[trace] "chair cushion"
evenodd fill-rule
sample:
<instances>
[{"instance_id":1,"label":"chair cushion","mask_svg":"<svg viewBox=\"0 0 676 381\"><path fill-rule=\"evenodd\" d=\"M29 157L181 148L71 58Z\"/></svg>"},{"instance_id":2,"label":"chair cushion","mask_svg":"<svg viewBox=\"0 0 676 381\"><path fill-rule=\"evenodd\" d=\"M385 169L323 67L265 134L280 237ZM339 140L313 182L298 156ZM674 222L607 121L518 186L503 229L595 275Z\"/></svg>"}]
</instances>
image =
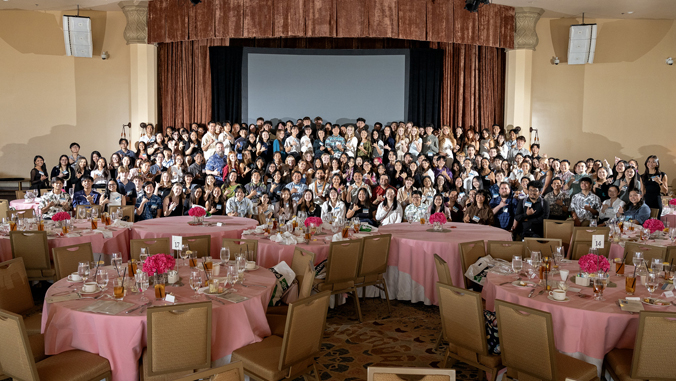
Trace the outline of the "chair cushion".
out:
<instances>
[{"instance_id":1,"label":"chair cushion","mask_svg":"<svg viewBox=\"0 0 676 381\"><path fill-rule=\"evenodd\" d=\"M55 269L43 269L42 271L42 275L45 277L52 277L56 275L56 273Z\"/></svg>"},{"instance_id":2,"label":"chair cushion","mask_svg":"<svg viewBox=\"0 0 676 381\"><path fill-rule=\"evenodd\" d=\"M287 316L286 315L270 314L266 314L266 318L270 327L271 333L272 334L283 338L285 329Z\"/></svg>"},{"instance_id":3,"label":"chair cushion","mask_svg":"<svg viewBox=\"0 0 676 381\"><path fill-rule=\"evenodd\" d=\"M28 278L41 278L42 276L42 271L38 269L26 269L26 273Z\"/></svg>"},{"instance_id":4,"label":"chair cushion","mask_svg":"<svg viewBox=\"0 0 676 381\"><path fill-rule=\"evenodd\" d=\"M578 381L589 381L593 380L598 376L597 373L598 370L596 366L570 356L556 352L557 376L558 381L564 381L568 378Z\"/></svg>"},{"instance_id":5,"label":"chair cushion","mask_svg":"<svg viewBox=\"0 0 676 381\"><path fill-rule=\"evenodd\" d=\"M615 374L619 379L618 381L633 381L638 379L631 378L631 367L633 355L633 349L612 349L606 356L605 361L607 362L608 366Z\"/></svg>"},{"instance_id":6,"label":"chair cushion","mask_svg":"<svg viewBox=\"0 0 676 381\"><path fill-rule=\"evenodd\" d=\"M165 381L174 380L178 378L184 377L195 372L192 370L151 376L149 374L150 369L149 368L150 360L147 359L147 348L145 348L142 354L140 367L139 372L141 381Z\"/></svg>"},{"instance_id":7,"label":"chair cushion","mask_svg":"<svg viewBox=\"0 0 676 381\"><path fill-rule=\"evenodd\" d=\"M270 336L260 342L248 345L236 350L232 354L231 362L238 361L242 361L245 371L252 373L257 376L266 380L279 380L285 377L286 370L278 370L282 345L282 338L278 336Z\"/></svg>"},{"instance_id":8,"label":"chair cushion","mask_svg":"<svg viewBox=\"0 0 676 381\"><path fill-rule=\"evenodd\" d=\"M29 344L34 358L34 360L36 363L41 361L46 358L44 344L44 336L45 335L41 334L28 335Z\"/></svg>"},{"instance_id":9,"label":"chair cushion","mask_svg":"<svg viewBox=\"0 0 676 381\"><path fill-rule=\"evenodd\" d=\"M45 359L36 364L37 370L41 381L82 380L92 380L111 371L110 365L108 360L95 354L90 353L78 350L71 350Z\"/></svg>"},{"instance_id":10,"label":"chair cushion","mask_svg":"<svg viewBox=\"0 0 676 381\"><path fill-rule=\"evenodd\" d=\"M39 334L41 333L41 325L42 313L36 313L24 318L24 322L26 329L28 335Z\"/></svg>"}]
</instances>

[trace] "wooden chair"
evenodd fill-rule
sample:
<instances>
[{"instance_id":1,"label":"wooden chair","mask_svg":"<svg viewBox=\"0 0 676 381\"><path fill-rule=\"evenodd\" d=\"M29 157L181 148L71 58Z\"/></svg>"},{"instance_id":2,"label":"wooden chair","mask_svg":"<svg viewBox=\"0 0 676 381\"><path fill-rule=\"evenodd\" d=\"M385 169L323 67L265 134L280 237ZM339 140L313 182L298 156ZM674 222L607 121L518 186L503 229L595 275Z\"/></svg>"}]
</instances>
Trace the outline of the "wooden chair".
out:
<instances>
[{"instance_id":1,"label":"wooden chair","mask_svg":"<svg viewBox=\"0 0 676 381\"><path fill-rule=\"evenodd\" d=\"M672 259L676 262L676 246L668 246L667 248L667 252L666 256L665 261L671 263Z\"/></svg>"},{"instance_id":2,"label":"wooden chair","mask_svg":"<svg viewBox=\"0 0 676 381\"><path fill-rule=\"evenodd\" d=\"M650 218L657 219L661 218L660 217L660 209L651 208L650 210L651 210Z\"/></svg>"},{"instance_id":3,"label":"wooden chair","mask_svg":"<svg viewBox=\"0 0 676 381\"><path fill-rule=\"evenodd\" d=\"M0 310L0 335L3 340L3 345L0 345L0 368L5 375L18 380L84 380L98 381L103 379L110 380L112 376L110 364L108 360L95 354L78 350L67 351L47 358L36 363L29 343L30 341L24 322L21 316L8 311Z\"/></svg>"},{"instance_id":4,"label":"wooden chair","mask_svg":"<svg viewBox=\"0 0 676 381\"><path fill-rule=\"evenodd\" d=\"M438 282L445 285L453 285L449 267L447 262L438 255L434 253L434 258L436 270L438 277ZM443 340L443 332L440 333L435 344L434 350L437 351Z\"/></svg>"},{"instance_id":5,"label":"wooden chair","mask_svg":"<svg viewBox=\"0 0 676 381\"><path fill-rule=\"evenodd\" d=\"M574 226L574 221L572 220L562 221L545 219L543 223L544 235L545 238L561 239L563 247L565 252L568 252L570 245L572 237Z\"/></svg>"},{"instance_id":6,"label":"wooden chair","mask_svg":"<svg viewBox=\"0 0 676 381\"><path fill-rule=\"evenodd\" d=\"M26 272L29 280L54 280L56 273L50 262L49 250L46 231L10 231L10 241L12 249L13 258L23 258L24 264L26 268Z\"/></svg>"},{"instance_id":7,"label":"wooden chair","mask_svg":"<svg viewBox=\"0 0 676 381\"><path fill-rule=\"evenodd\" d=\"M326 275L325 279L315 279L315 288L318 292L325 291L330 291L332 295L346 293L352 293L359 321L361 322L362 318L357 289L355 285L361 260L362 252L363 240L359 240L353 240L334 242L330 243L330 249L326 266Z\"/></svg>"},{"instance_id":8,"label":"wooden chair","mask_svg":"<svg viewBox=\"0 0 676 381\"><path fill-rule=\"evenodd\" d=\"M3 281L0 282L0 309L24 316L24 322L28 335L40 334L41 330L41 314L37 313L41 307L35 306L27 274L24 266L24 262L22 258L16 258L0 263L0 277Z\"/></svg>"},{"instance_id":9,"label":"wooden chair","mask_svg":"<svg viewBox=\"0 0 676 381\"><path fill-rule=\"evenodd\" d=\"M362 238L363 242L362 247L362 253L356 283L356 288L362 288L362 293L365 299L366 289L367 286L373 286L384 292L389 315L391 312L388 291L384 276L387 269L391 239L391 234L381 234Z\"/></svg>"},{"instance_id":10,"label":"wooden chair","mask_svg":"<svg viewBox=\"0 0 676 381\"><path fill-rule=\"evenodd\" d=\"M190 251L197 251L197 258L202 258L206 256L211 256L211 235L201 235L199 236L195 236L183 237L182 240L183 245L188 245Z\"/></svg>"},{"instance_id":11,"label":"wooden chair","mask_svg":"<svg viewBox=\"0 0 676 381\"><path fill-rule=\"evenodd\" d=\"M594 235L604 235L604 240L608 240L609 236L610 228L608 227L576 227L573 229L573 233L571 241L571 245L576 241L592 241Z\"/></svg>"},{"instance_id":12,"label":"wooden chair","mask_svg":"<svg viewBox=\"0 0 676 381\"><path fill-rule=\"evenodd\" d=\"M665 247L649 245L646 245L634 242L627 242L625 245L625 264L633 264L632 259L635 252L643 252L644 261L649 269L651 263L654 258L659 258L663 263L667 257L667 248Z\"/></svg>"},{"instance_id":13,"label":"wooden chair","mask_svg":"<svg viewBox=\"0 0 676 381\"><path fill-rule=\"evenodd\" d=\"M487 244L488 249L487 253L492 257L498 259L502 259L506 261L511 262L513 256L518 255L524 258L526 251L526 245L524 242L506 241L488 241Z\"/></svg>"},{"instance_id":14,"label":"wooden chair","mask_svg":"<svg viewBox=\"0 0 676 381\"><path fill-rule=\"evenodd\" d=\"M132 205L129 205L125 206L109 206L109 211L112 215L113 212L117 212L117 210L121 209L123 213L123 218L127 216L127 222L134 222L134 212L135 214L134 208L136 208Z\"/></svg>"},{"instance_id":15,"label":"wooden chair","mask_svg":"<svg viewBox=\"0 0 676 381\"><path fill-rule=\"evenodd\" d=\"M211 368L212 301L201 302L179 305L170 305L147 308L147 348L143 351L140 372L143 380L166 380L185 376L196 371Z\"/></svg>"},{"instance_id":16,"label":"wooden chair","mask_svg":"<svg viewBox=\"0 0 676 381\"><path fill-rule=\"evenodd\" d=\"M62 279L74 272L77 272L79 263L82 262L94 262L92 247L90 242L86 243L54 248L52 250L57 280Z\"/></svg>"},{"instance_id":17,"label":"wooden chair","mask_svg":"<svg viewBox=\"0 0 676 381\"><path fill-rule=\"evenodd\" d=\"M398 375L408 375L425 376L420 379L422 381L455 381L455 370L451 369L418 368L406 367L379 367L369 366L367 369L367 381L385 381L402 380Z\"/></svg>"},{"instance_id":18,"label":"wooden chair","mask_svg":"<svg viewBox=\"0 0 676 381\"><path fill-rule=\"evenodd\" d=\"M92 210L96 209L97 212L100 217L102 210L102 209L100 205L77 205L75 209L75 218L79 218L80 214L80 210L84 209L87 213L88 216L90 214Z\"/></svg>"},{"instance_id":19,"label":"wooden chair","mask_svg":"<svg viewBox=\"0 0 676 381\"><path fill-rule=\"evenodd\" d=\"M50 191L52 190L50 189L40 189L40 196L41 196L49 192Z\"/></svg>"},{"instance_id":20,"label":"wooden chair","mask_svg":"<svg viewBox=\"0 0 676 381\"><path fill-rule=\"evenodd\" d=\"M255 379L269 381L285 379L294 379L313 370L316 381L320 379L315 360L314 359L320 355L322 339L326 323L326 316L329 304L330 292L326 291L297 301L290 304L283 339L275 335L267 337L260 342L248 345L232 352L232 361L242 361L245 374Z\"/></svg>"},{"instance_id":21,"label":"wooden chair","mask_svg":"<svg viewBox=\"0 0 676 381\"><path fill-rule=\"evenodd\" d=\"M224 366L207 370L202 372L195 373L189 376L175 380L178 381L213 380L214 381L244 381L244 371L242 362L237 361Z\"/></svg>"},{"instance_id":22,"label":"wooden chair","mask_svg":"<svg viewBox=\"0 0 676 381\"><path fill-rule=\"evenodd\" d=\"M499 370L503 368L500 356L489 353L486 338L485 324L481 294L473 291L466 290L438 282L436 285L439 296L439 307L441 316L443 335L449 344L440 368L446 368L446 364L449 357L455 360L459 360L471 366L491 373L491 381L495 381Z\"/></svg>"},{"instance_id":23,"label":"wooden chair","mask_svg":"<svg viewBox=\"0 0 676 381\"><path fill-rule=\"evenodd\" d=\"M26 191L21 190L17 190L16 192L15 190L15 199L24 199Z\"/></svg>"},{"instance_id":24,"label":"wooden chair","mask_svg":"<svg viewBox=\"0 0 676 381\"><path fill-rule=\"evenodd\" d=\"M591 249L592 245L592 241L577 241L573 243L570 254L570 259L575 260L579 260L579 258L589 253ZM598 254L603 256L607 258L609 255L609 253L612 242L605 240L603 249L598 249Z\"/></svg>"},{"instance_id":25,"label":"wooden chair","mask_svg":"<svg viewBox=\"0 0 676 381\"><path fill-rule=\"evenodd\" d=\"M130 255L131 259L139 260L141 248L146 248L148 254L150 255L162 253L166 254L170 254L171 247L170 238L165 237L162 238L134 239L130 240Z\"/></svg>"},{"instance_id":26,"label":"wooden chair","mask_svg":"<svg viewBox=\"0 0 676 381\"><path fill-rule=\"evenodd\" d=\"M294 254L292 261L291 268L295 272L296 277L293 283L298 285L298 298L304 298L310 296L314 282L315 275L314 264L315 253L310 252L299 247L295 247ZM266 314L286 315L288 312L288 305L282 306L274 306L268 307ZM309 283L307 277L311 277L313 279Z\"/></svg>"},{"instance_id":27,"label":"wooden chair","mask_svg":"<svg viewBox=\"0 0 676 381\"><path fill-rule=\"evenodd\" d=\"M10 219L13 215L17 215L17 217L22 218L20 217L27 218L33 218L35 217L35 213L34 209L30 208L31 209L13 210L7 210L6 213L6 217Z\"/></svg>"},{"instance_id":28,"label":"wooden chair","mask_svg":"<svg viewBox=\"0 0 676 381\"><path fill-rule=\"evenodd\" d=\"M552 250L557 247L562 247L562 239L531 238L524 238L524 242L528 251L539 251L542 255L542 257L552 257L553 255Z\"/></svg>"},{"instance_id":29,"label":"wooden chair","mask_svg":"<svg viewBox=\"0 0 676 381\"><path fill-rule=\"evenodd\" d=\"M284 305L280 306L274 306L268 307L266 314L266 318L270 327L272 335L283 337L288 313L288 305ZM310 263L305 262L305 268L301 273L297 273L297 279L300 275L301 279L297 283L299 288L298 299L308 298L311 294L315 278L314 266Z\"/></svg>"},{"instance_id":30,"label":"wooden chair","mask_svg":"<svg viewBox=\"0 0 676 381\"><path fill-rule=\"evenodd\" d=\"M0 216L7 216L7 212L9 209L9 201L4 199L0 199Z\"/></svg>"},{"instance_id":31,"label":"wooden chair","mask_svg":"<svg viewBox=\"0 0 676 381\"><path fill-rule=\"evenodd\" d=\"M469 266L473 264L480 258L486 256L484 240L480 241L475 241L459 243L459 247L461 255L461 259L462 271L465 287L469 289L472 282L464 276Z\"/></svg>"},{"instance_id":32,"label":"wooden chair","mask_svg":"<svg viewBox=\"0 0 676 381\"><path fill-rule=\"evenodd\" d=\"M596 366L558 352L555 347L552 318L550 313L506 302L498 299L495 303L500 341L502 364L518 374L517 379L562 380L568 378L578 381L595 381L599 379Z\"/></svg>"},{"instance_id":33,"label":"wooden chair","mask_svg":"<svg viewBox=\"0 0 676 381\"><path fill-rule=\"evenodd\" d=\"M676 312L640 311L638 331L633 349L612 349L604 358L601 375L605 375L605 371L609 372L613 380L676 380L676 363L673 359L674 342L676 344Z\"/></svg>"},{"instance_id":34,"label":"wooden chair","mask_svg":"<svg viewBox=\"0 0 676 381\"><path fill-rule=\"evenodd\" d=\"M234 259L239 252L245 252L248 246L249 251L253 251L253 256L246 259L249 260L257 261L257 256L258 240L252 239L236 239L222 238L222 247L226 247L230 249L231 259Z\"/></svg>"}]
</instances>

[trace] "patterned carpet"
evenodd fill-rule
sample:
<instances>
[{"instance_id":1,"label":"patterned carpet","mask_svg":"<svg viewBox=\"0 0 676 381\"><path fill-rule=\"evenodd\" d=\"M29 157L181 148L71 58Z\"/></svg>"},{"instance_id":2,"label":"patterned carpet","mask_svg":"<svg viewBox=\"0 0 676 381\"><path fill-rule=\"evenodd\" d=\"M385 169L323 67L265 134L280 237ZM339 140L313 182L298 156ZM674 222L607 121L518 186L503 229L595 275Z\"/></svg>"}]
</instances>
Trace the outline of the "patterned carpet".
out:
<instances>
[{"instance_id":1,"label":"patterned carpet","mask_svg":"<svg viewBox=\"0 0 676 381\"><path fill-rule=\"evenodd\" d=\"M329 311L327 318L327 328L323 342L323 350L318 362L322 380L340 380L351 381L366 380L368 366L419 367L439 367L445 350L443 344L436 353L433 349L441 327L438 307L415 303L391 301L392 314L388 315L387 308L384 300L376 299L368 299L361 304L363 319L362 323L358 322L353 302L350 298L347 303ZM457 361L453 366L458 380L484 380L486 374Z\"/></svg>"}]
</instances>

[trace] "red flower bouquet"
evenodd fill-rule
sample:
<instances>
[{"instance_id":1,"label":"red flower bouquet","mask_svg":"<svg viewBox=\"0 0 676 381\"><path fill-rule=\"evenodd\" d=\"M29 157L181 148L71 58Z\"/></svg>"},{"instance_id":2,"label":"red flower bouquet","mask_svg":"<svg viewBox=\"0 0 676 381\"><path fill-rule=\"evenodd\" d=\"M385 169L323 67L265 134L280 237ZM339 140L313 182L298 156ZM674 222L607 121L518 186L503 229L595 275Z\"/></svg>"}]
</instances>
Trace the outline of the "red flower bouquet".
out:
<instances>
[{"instance_id":1,"label":"red flower bouquet","mask_svg":"<svg viewBox=\"0 0 676 381\"><path fill-rule=\"evenodd\" d=\"M578 263L582 272L589 273L595 273L600 270L604 272L608 272L610 265L608 259L603 256L590 253L583 256L579 259Z\"/></svg>"},{"instance_id":2,"label":"red flower bouquet","mask_svg":"<svg viewBox=\"0 0 676 381\"><path fill-rule=\"evenodd\" d=\"M194 206L188 211L189 216L194 217L204 217L206 214L206 209L203 208L199 206Z\"/></svg>"},{"instance_id":3,"label":"red flower bouquet","mask_svg":"<svg viewBox=\"0 0 676 381\"><path fill-rule=\"evenodd\" d=\"M305 219L304 223L305 227L310 227L313 223L315 227L320 226L323 222L321 218L319 217L309 217Z\"/></svg>"},{"instance_id":4,"label":"red flower bouquet","mask_svg":"<svg viewBox=\"0 0 676 381\"><path fill-rule=\"evenodd\" d=\"M664 230L664 225L661 220L651 218L651 219L646 220L643 225L643 227L649 229L651 233L651 234L657 231L661 231Z\"/></svg>"},{"instance_id":5,"label":"red flower bouquet","mask_svg":"<svg viewBox=\"0 0 676 381\"><path fill-rule=\"evenodd\" d=\"M53 215L52 217L52 221L58 222L66 220L70 220L71 218L70 214L66 212L59 212Z\"/></svg>"},{"instance_id":6,"label":"red flower bouquet","mask_svg":"<svg viewBox=\"0 0 676 381\"><path fill-rule=\"evenodd\" d=\"M447 219L444 213L437 212L439 213L435 213L430 216L429 221L432 224L436 223L445 224L447 221Z\"/></svg>"},{"instance_id":7,"label":"red flower bouquet","mask_svg":"<svg viewBox=\"0 0 676 381\"><path fill-rule=\"evenodd\" d=\"M156 254L147 258L143 265L142 270L150 276L156 274L163 274L175 266L175 260L172 256L165 254Z\"/></svg>"}]
</instances>

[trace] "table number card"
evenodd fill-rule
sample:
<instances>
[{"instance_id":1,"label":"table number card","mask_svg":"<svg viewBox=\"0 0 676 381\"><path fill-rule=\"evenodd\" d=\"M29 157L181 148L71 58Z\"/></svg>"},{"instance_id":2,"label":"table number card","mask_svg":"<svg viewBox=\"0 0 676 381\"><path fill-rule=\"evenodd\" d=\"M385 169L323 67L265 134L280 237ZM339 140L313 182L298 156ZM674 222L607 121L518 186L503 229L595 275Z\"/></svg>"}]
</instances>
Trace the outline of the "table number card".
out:
<instances>
[{"instance_id":1,"label":"table number card","mask_svg":"<svg viewBox=\"0 0 676 381\"><path fill-rule=\"evenodd\" d=\"M173 236L172 234L172 249L175 250L179 250L179 252L182 248L182 236Z\"/></svg>"},{"instance_id":2,"label":"table number card","mask_svg":"<svg viewBox=\"0 0 676 381\"><path fill-rule=\"evenodd\" d=\"M604 247L604 235L593 235L592 238L592 249L603 249Z\"/></svg>"}]
</instances>

